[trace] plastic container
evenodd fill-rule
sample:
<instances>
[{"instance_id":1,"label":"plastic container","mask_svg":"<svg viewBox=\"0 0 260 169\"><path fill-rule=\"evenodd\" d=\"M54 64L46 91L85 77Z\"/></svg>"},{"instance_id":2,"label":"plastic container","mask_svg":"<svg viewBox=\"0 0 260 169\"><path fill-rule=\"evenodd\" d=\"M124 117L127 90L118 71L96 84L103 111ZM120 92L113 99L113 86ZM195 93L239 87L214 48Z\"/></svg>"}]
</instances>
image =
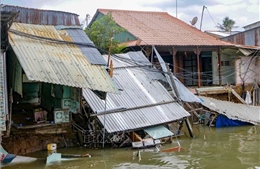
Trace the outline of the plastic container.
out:
<instances>
[{"instance_id":1,"label":"plastic container","mask_svg":"<svg viewBox=\"0 0 260 169\"><path fill-rule=\"evenodd\" d=\"M47 145L47 150L51 151L52 150L56 150L57 149L57 145L55 143L51 143Z\"/></svg>"}]
</instances>

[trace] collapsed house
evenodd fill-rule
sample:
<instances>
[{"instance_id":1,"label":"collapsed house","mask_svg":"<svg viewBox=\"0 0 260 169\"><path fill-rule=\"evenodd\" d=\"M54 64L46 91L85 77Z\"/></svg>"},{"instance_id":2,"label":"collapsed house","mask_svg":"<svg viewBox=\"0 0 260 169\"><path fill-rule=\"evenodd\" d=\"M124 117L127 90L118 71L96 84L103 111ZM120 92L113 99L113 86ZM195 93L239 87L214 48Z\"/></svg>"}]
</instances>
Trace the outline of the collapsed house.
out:
<instances>
[{"instance_id":1,"label":"collapsed house","mask_svg":"<svg viewBox=\"0 0 260 169\"><path fill-rule=\"evenodd\" d=\"M1 73L5 73L3 78L1 92L4 92L4 105L5 109L2 113L5 118L3 124L7 122L7 126L3 126L4 142L5 149L11 153L18 154L24 154L39 150L45 149L48 143L55 142L61 147L73 145L73 137L71 127L71 119L72 113L81 113L81 104L82 88L88 88L95 91L112 92L117 92L117 89L105 68L106 62L82 29L77 14L58 11L41 10L7 5L3 5L1 10L17 14L10 23L7 24L9 29L1 35L8 37L5 50L1 50L1 69ZM44 137L44 139L39 138Z\"/></svg>"},{"instance_id":2,"label":"collapsed house","mask_svg":"<svg viewBox=\"0 0 260 169\"><path fill-rule=\"evenodd\" d=\"M154 145L161 142L158 139L180 134L180 126L171 124L174 122L183 121L191 115L178 103L178 99L174 98L163 85L164 83L169 85L169 84L164 75L163 71L160 71L151 64L142 52L129 52L125 54L112 55L112 79L116 84L120 92L118 94L108 93L102 98L89 89L83 89L83 95L89 109L86 111L90 119L89 124L89 129L93 137L85 140L87 144L94 140L94 142L108 142L119 148L129 141L133 147L145 147L149 145ZM98 135L101 136L98 141ZM103 57L107 59L107 55Z\"/></svg>"}]
</instances>

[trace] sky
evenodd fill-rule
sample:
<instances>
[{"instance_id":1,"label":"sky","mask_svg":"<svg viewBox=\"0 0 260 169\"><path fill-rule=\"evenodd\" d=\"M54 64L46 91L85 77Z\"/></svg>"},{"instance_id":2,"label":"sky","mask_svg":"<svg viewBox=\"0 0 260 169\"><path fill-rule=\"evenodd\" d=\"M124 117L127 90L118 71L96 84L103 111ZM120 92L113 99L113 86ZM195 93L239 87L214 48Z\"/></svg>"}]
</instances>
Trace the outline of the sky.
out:
<instances>
[{"instance_id":1,"label":"sky","mask_svg":"<svg viewBox=\"0 0 260 169\"><path fill-rule=\"evenodd\" d=\"M95 14L95 13L98 8L109 9L135 10L140 11L158 11L167 12L171 15L187 23L187 24L191 24L192 19L195 17L198 17L195 27L203 31L208 30L219 30L216 26L218 23L222 24L222 20L227 16L236 22L235 26L238 27L233 29L235 31L243 31L245 26L260 20L260 0L0 0L1 4L5 4L25 7L42 9L49 10L54 10L75 13L79 15L79 18L82 24L86 24L86 15L88 14L90 18L89 22ZM203 19L201 21L202 15Z\"/></svg>"}]
</instances>

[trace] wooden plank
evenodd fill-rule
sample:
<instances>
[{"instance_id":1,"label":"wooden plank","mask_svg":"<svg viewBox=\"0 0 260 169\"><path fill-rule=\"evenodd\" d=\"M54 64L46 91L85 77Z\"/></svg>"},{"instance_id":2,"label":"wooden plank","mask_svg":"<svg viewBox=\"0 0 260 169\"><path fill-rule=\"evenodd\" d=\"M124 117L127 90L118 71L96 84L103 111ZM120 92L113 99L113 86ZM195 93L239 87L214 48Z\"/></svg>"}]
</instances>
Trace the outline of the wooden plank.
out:
<instances>
[{"instance_id":1,"label":"wooden plank","mask_svg":"<svg viewBox=\"0 0 260 169\"><path fill-rule=\"evenodd\" d=\"M191 108L191 110L187 112L193 112L199 119L200 117L196 111L198 110L202 110L204 108L193 109L191 105L190 107L190 104L186 102L185 104L187 105L190 110Z\"/></svg>"},{"instance_id":2,"label":"wooden plank","mask_svg":"<svg viewBox=\"0 0 260 169\"><path fill-rule=\"evenodd\" d=\"M241 98L237 92L233 89L231 89L232 95L233 93L236 97L238 99L244 104L246 104L246 101L245 103L244 99Z\"/></svg>"},{"instance_id":3,"label":"wooden plank","mask_svg":"<svg viewBox=\"0 0 260 169\"><path fill-rule=\"evenodd\" d=\"M135 142L136 140L141 141L142 141L142 139L137 133L133 132L131 133L132 137L133 140L131 141Z\"/></svg>"}]
</instances>

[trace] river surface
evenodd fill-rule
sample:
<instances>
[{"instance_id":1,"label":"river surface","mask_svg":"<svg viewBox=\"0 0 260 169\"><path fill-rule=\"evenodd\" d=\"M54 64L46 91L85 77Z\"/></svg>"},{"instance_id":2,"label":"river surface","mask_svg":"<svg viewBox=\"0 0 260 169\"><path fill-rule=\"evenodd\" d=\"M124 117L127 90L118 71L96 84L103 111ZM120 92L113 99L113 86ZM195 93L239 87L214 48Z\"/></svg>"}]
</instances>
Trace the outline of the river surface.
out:
<instances>
[{"instance_id":1,"label":"river surface","mask_svg":"<svg viewBox=\"0 0 260 169\"><path fill-rule=\"evenodd\" d=\"M177 140L183 149L178 152L166 152L158 151L154 148L140 151L140 157L135 155L139 152L130 148L112 149L89 149L82 147L58 149L57 152L67 154L79 154L79 155L88 153L93 156L90 158L84 157L77 159L55 163L47 165L45 164L48 153L47 151L40 151L29 155L32 157L36 157L39 159L34 162L25 164L14 165L1 167L5 169L155 169L170 169L174 168L179 169L260 169L260 126L233 127L225 128L218 128L202 126L194 126L193 129L196 137L192 139L184 135L178 138L173 138L173 142L162 146L161 150L177 146Z\"/></svg>"}]
</instances>

